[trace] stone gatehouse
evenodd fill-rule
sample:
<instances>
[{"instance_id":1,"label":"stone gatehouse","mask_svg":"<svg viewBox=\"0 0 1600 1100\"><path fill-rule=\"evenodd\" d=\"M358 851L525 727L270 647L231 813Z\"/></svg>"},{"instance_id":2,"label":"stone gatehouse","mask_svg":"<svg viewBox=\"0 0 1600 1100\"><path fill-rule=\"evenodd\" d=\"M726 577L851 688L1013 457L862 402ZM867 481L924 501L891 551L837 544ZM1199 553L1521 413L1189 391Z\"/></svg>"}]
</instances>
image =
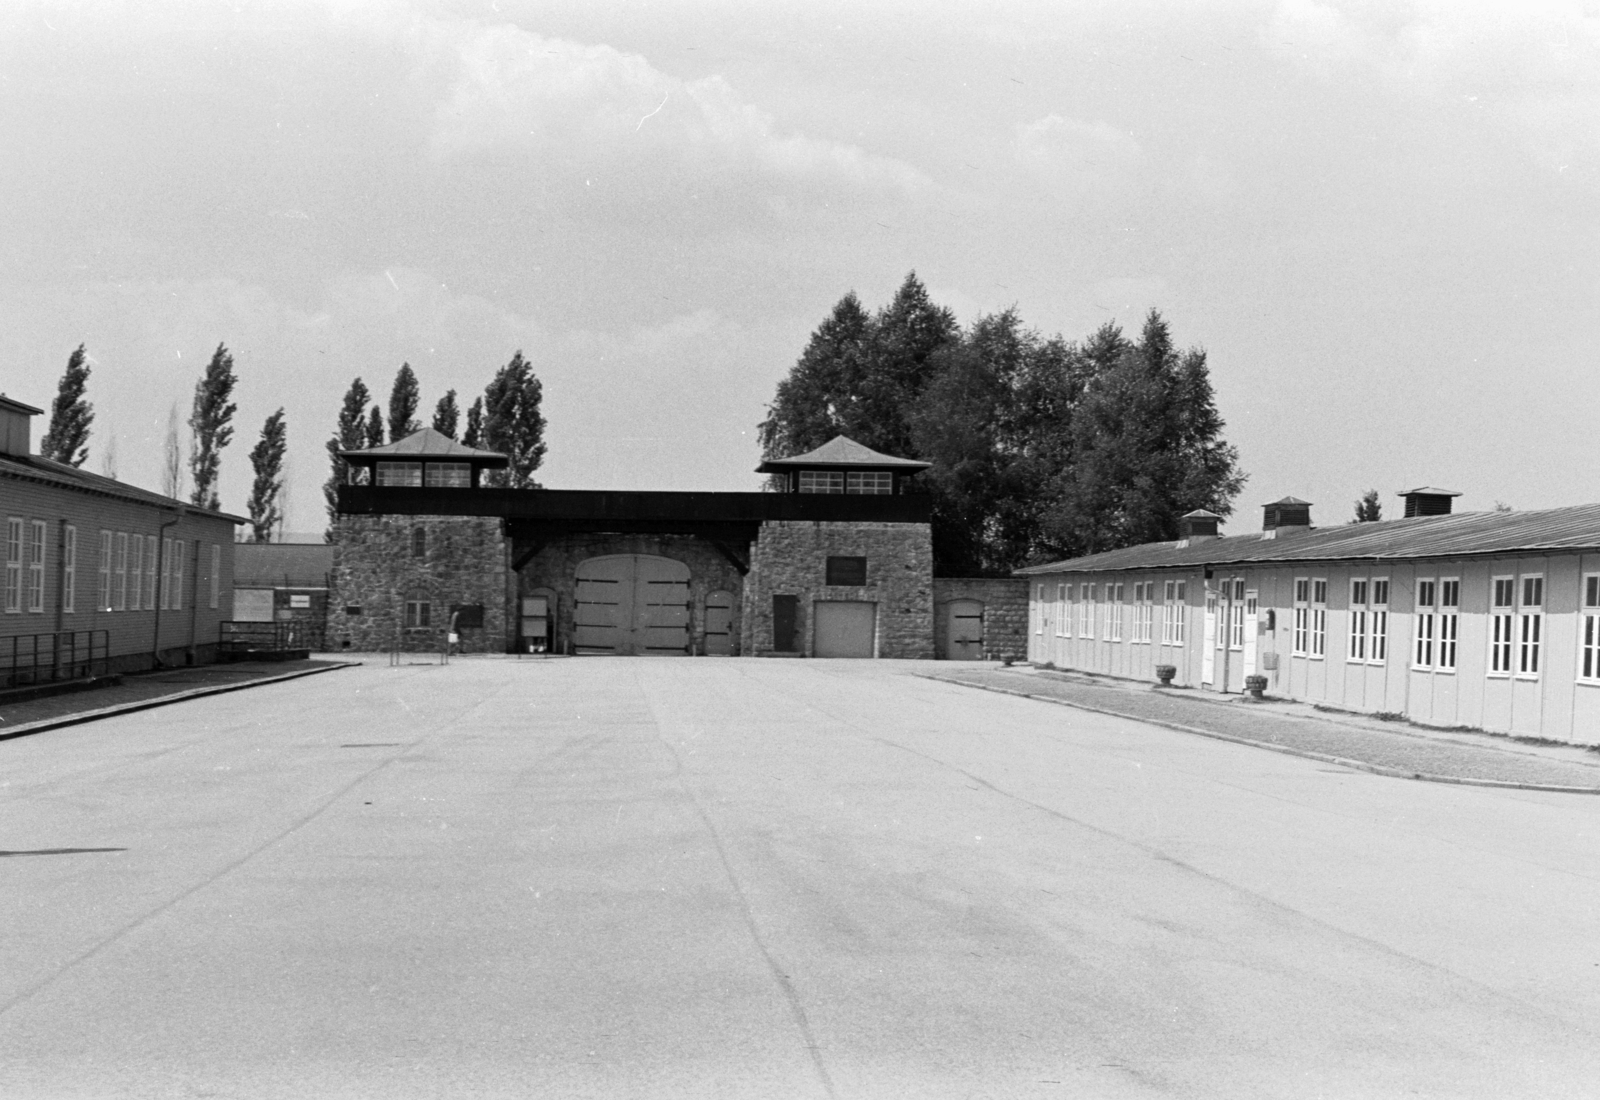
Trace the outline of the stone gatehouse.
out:
<instances>
[{"instance_id":1,"label":"stone gatehouse","mask_svg":"<svg viewBox=\"0 0 1600 1100\"><path fill-rule=\"evenodd\" d=\"M727 493L520 490L485 486L484 472L506 467L504 455L469 448L427 428L388 446L342 453L364 482L340 487L329 623L330 648L427 650L453 631L460 651L638 655L726 655L923 658L936 656L936 638L981 633L983 612L966 601L958 630L937 631L928 497L913 490L913 480L928 464L881 454L841 437L808 454L761 463L771 492ZM988 650L968 646L937 654L972 657Z\"/></svg>"}]
</instances>

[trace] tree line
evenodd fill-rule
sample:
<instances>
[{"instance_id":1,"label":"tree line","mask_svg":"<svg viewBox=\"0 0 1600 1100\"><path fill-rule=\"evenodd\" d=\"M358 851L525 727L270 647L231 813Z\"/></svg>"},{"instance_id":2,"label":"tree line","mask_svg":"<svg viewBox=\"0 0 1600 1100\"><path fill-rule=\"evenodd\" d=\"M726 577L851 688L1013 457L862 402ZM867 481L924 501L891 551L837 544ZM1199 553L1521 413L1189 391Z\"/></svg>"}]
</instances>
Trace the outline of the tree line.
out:
<instances>
[{"instance_id":1,"label":"tree line","mask_svg":"<svg viewBox=\"0 0 1600 1100\"><path fill-rule=\"evenodd\" d=\"M1200 507L1227 517L1245 480L1234 447L1225 442L1203 349L1177 347L1164 318L1152 309L1135 339L1110 322L1080 342L1044 336L1024 324L1014 308L980 317L963 329L911 273L888 304L870 314L852 291L846 294L813 333L800 357L778 388L758 431L765 458L803 454L841 433L875 450L933 464L912 485L931 496L935 574L947 576L1005 575L1020 566L1177 537L1178 517Z\"/></svg>"},{"instance_id":2,"label":"tree line","mask_svg":"<svg viewBox=\"0 0 1600 1100\"><path fill-rule=\"evenodd\" d=\"M519 350L467 409L463 427L456 392L450 389L435 405L432 428L469 446L506 453L510 469L486 472L487 483L518 488L539 488L533 477L546 452L541 384ZM237 379L232 352L220 343L195 385L188 425L190 432L187 465L190 504L220 512L219 486L222 451L233 441L236 404L232 398ZM355 472L337 452L378 446L404 438L423 426L414 419L420 399L419 381L408 363L402 363L391 388L387 419L378 404L367 405L371 397L359 376L346 392L333 437L326 444L333 470L324 487L330 525L336 513L337 486L352 480ZM88 460L95 408L87 395L92 368L85 345L71 352L52 404L49 426L40 443L40 457L79 468ZM265 419L258 442L249 454L254 477L247 505L251 541L267 542L284 519L285 463L288 444L285 410L280 407ZM169 412L162 458L162 492L173 499L182 499L185 468L179 436L177 404ZM115 439L110 437L101 452L105 476L116 478Z\"/></svg>"},{"instance_id":3,"label":"tree line","mask_svg":"<svg viewBox=\"0 0 1600 1100\"><path fill-rule=\"evenodd\" d=\"M508 469L485 471L485 484L515 488L540 488L533 476L547 452L543 434L547 423L541 413L542 385L520 350L495 375L467 409L463 426L456 389L448 390L436 403L431 423L432 429L469 447L504 453L509 461ZM330 525L337 515L337 486L353 483L360 472L340 456L340 452L367 449L399 441L424 426L415 418L421 400L419 380L409 363L402 363L391 386L386 415L362 379L357 376L344 395L334 433L326 443L331 473L323 488Z\"/></svg>"},{"instance_id":4,"label":"tree line","mask_svg":"<svg viewBox=\"0 0 1600 1100\"><path fill-rule=\"evenodd\" d=\"M238 408L231 398L237 380L233 357L225 345L220 343L195 385L188 425L191 432L187 468L190 484L189 503L218 512L221 506L218 490L222 452L234 438L232 422ZM88 458L95 406L86 397L91 370L86 346L81 344L70 355L52 404L49 426L39 445L41 457L79 468ZM264 421L260 441L249 455L255 475L248 504L251 539L266 542L281 521L284 486L283 464L287 448L284 409L280 407ZM162 488L166 496L179 499L183 491L184 466L179 438L176 403L169 412L163 451ZM116 478L114 436L103 449L102 464L105 476Z\"/></svg>"}]
</instances>

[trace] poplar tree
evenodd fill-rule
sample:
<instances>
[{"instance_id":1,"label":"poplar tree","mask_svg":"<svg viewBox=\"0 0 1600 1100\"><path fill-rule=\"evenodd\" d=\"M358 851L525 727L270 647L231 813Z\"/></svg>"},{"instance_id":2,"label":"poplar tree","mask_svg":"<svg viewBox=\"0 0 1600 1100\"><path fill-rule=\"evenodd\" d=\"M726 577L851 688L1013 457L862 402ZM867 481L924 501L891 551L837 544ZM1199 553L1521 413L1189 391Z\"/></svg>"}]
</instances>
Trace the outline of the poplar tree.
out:
<instances>
[{"instance_id":1,"label":"poplar tree","mask_svg":"<svg viewBox=\"0 0 1600 1100\"><path fill-rule=\"evenodd\" d=\"M456 439L460 413L456 398L456 390L450 389L438 402L434 413L432 427L437 431L452 439Z\"/></svg>"},{"instance_id":2,"label":"poplar tree","mask_svg":"<svg viewBox=\"0 0 1600 1100\"><path fill-rule=\"evenodd\" d=\"M371 408L366 424L365 443L367 448L374 448L384 444L384 422L381 408L375 403Z\"/></svg>"},{"instance_id":3,"label":"poplar tree","mask_svg":"<svg viewBox=\"0 0 1600 1100\"><path fill-rule=\"evenodd\" d=\"M482 447L483 401L483 397L478 396L468 410L466 416L466 426L461 441L467 446L477 448Z\"/></svg>"},{"instance_id":4,"label":"poplar tree","mask_svg":"<svg viewBox=\"0 0 1600 1100\"><path fill-rule=\"evenodd\" d=\"M85 346L81 344L71 354L58 385L58 392L52 403L49 427L40 444L40 456L80 468L88 456L88 442L93 416L93 405L83 398L91 368L87 362Z\"/></svg>"},{"instance_id":5,"label":"poplar tree","mask_svg":"<svg viewBox=\"0 0 1600 1100\"><path fill-rule=\"evenodd\" d=\"M237 406L229 400L236 382L233 358L224 345L220 343L204 373L196 385L192 412L188 422L191 432L190 470L192 483L191 502L198 506L220 511L220 501L217 490L220 468L220 453L231 441L233 434L231 423Z\"/></svg>"},{"instance_id":6,"label":"poplar tree","mask_svg":"<svg viewBox=\"0 0 1600 1100\"><path fill-rule=\"evenodd\" d=\"M403 363L396 375L389 400L389 425L390 441L395 442L417 431L421 426L414 418L420 399L420 392L416 375L408 363Z\"/></svg>"},{"instance_id":7,"label":"poplar tree","mask_svg":"<svg viewBox=\"0 0 1600 1100\"><path fill-rule=\"evenodd\" d=\"M352 481L353 469L338 452L363 449L366 443L365 430L365 412L370 395L362 380L358 376L346 392L340 410L334 435L324 444L330 463L330 475L323 488L326 507L330 525L337 520L337 487Z\"/></svg>"},{"instance_id":8,"label":"poplar tree","mask_svg":"<svg viewBox=\"0 0 1600 1100\"><path fill-rule=\"evenodd\" d=\"M485 391L482 432L483 444L487 449L506 454L510 462L509 469L501 471L488 471L492 484L519 488L539 488L531 476L541 463L546 451L543 435L546 422L541 414L542 386L519 350L508 364L499 370Z\"/></svg>"},{"instance_id":9,"label":"poplar tree","mask_svg":"<svg viewBox=\"0 0 1600 1100\"><path fill-rule=\"evenodd\" d=\"M180 438L178 406L175 401L169 407L166 430L163 442L162 459L162 491L168 498L178 499L182 492L183 467Z\"/></svg>"},{"instance_id":10,"label":"poplar tree","mask_svg":"<svg viewBox=\"0 0 1600 1100\"><path fill-rule=\"evenodd\" d=\"M1374 488L1368 490L1363 496L1356 501L1354 517L1350 522L1355 523L1377 522L1381 520L1381 504L1378 491Z\"/></svg>"},{"instance_id":11,"label":"poplar tree","mask_svg":"<svg viewBox=\"0 0 1600 1100\"><path fill-rule=\"evenodd\" d=\"M253 542L271 542L272 532L282 518L280 503L283 486L283 463L286 451L286 428L284 420L284 409L280 407L264 421L259 441L249 454L254 476L248 507Z\"/></svg>"}]
</instances>

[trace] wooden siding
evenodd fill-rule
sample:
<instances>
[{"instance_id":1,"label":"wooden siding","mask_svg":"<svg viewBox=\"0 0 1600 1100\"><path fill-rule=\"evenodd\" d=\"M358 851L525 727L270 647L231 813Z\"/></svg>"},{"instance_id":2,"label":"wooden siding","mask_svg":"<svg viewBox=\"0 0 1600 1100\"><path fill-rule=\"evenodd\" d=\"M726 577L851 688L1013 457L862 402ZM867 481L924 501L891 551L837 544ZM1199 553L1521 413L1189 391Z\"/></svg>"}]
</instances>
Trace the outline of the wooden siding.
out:
<instances>
[{"instance_id":1,"label":"wooden siding","mask_svg":"<svg viewBox=\"0 0 1600 1100\"><path fill-rule=\"evenodd\" d=\"M1141 571L1117 574L1058 572L1030 577L1029 658L1031 662L1154 682L1158 663L1177 667L1176 684L1200 688L1206 586L1241 577L1258 598L1257 670L1268 679L1268 694L1361 712L1393 714L1440 727L1460 726L1586 744L1600 744L1600 681L1581 680L1584 573L1600 573L1600 553L1568 551L1531 555L1419 562L1217 565L1208 583L1201 570ZM1490 672L1492 581L1497 576L1543 576L1541 661L1538 675ZM1413 668L1417 581L1460 578L1456 669ZM1350 653L1351 580L1385 578L1389 581L1387 652L1382 661ZM1152 642L1133 642L1133 584L1151 581L1159 598L1168 580L1186 580L1185 646L1162 645L1160 601L1153 604ZM1296 578L1327 580L1326 652L1320 657L1293 653ZM1208 689L1224 690L1242 690L1241 649L1228 649L1225 605L1218 612L1215 684ZM1121 642L1104 640L1105 585L1123 585ZM1081 638L1077 618L1082 584L1097 586L1092 638ZM1063 608L1055 596L1059 585L1071 585L1075 599ZM1064 612L1072 621L1065 637L1057 626Z\"/></svg>"},{"instance_id":2,"label":"wooden siding","mask_svg":"<svg viewBox=\"0 0 1600 1100\"><path fill-rule=\"evenodd\" d=\"M184 582L181 610L161 610L159 648L164 651L216 646L221 622L231 615L234 523L222 517L188 513L164 533L159 528L175 514L159 507L24 480L0 477L0 520L18 516L26 525L37 519L47 522L43 611L27 611L25 563L22 610L8 613L0 602L0 638L63 631L106 630L114 668L145 667L155 646L156 610L108 610L100 605L99 578L100 531L182 539L185 543ZM63 526L71 525L77 529L75 610L67 613L61 605ZM211 546L221 547L217 607L211 607ZM210 659L210 647L199 659Z\"/></svg>"}]
</instances>

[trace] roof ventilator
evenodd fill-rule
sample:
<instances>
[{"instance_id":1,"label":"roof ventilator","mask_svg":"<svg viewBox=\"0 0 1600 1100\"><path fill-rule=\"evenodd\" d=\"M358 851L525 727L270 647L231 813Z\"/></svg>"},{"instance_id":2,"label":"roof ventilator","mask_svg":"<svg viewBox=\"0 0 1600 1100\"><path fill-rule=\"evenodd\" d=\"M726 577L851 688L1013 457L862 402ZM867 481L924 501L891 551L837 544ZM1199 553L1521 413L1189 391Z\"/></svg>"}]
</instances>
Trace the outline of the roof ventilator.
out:
<instances>
[{"instance_id":1,"label":"roof ventilator","mask_svg":"<svg viewBox=\"0 0 1600 1100\"><path fill-rule=\"evenodd\" d=\"M1219 525L1222 517L1212 512L1201 509L1197 509L1180 517L1178 548L1183 548L1195 543L1218 538Z\"/></svg>"},{"instance_id":2,"label":"roof ventilator","mask_svg":"<svg viewBox=\"0 0 1600 1100\"><path fill-rule=\"evenodd\" d=\"M1311 529L1310 502L1287 496L1279 500L1265 505L1262 539L1274 539L1286 534L1302 533Z\"/></svg>"},{"instance_id":3,"label":"roof ventilator","mask_svg":"<svg viewBox=\"0 0 1600 1100\"><path fill-rule=\"evenodd\" d=\"M1451 514L1453 498L1462 495L1458 492L1430 487L1421 487L1397 493L1404 499L1404 518L1446 515Z\"/></svg>"}]
</instances>

